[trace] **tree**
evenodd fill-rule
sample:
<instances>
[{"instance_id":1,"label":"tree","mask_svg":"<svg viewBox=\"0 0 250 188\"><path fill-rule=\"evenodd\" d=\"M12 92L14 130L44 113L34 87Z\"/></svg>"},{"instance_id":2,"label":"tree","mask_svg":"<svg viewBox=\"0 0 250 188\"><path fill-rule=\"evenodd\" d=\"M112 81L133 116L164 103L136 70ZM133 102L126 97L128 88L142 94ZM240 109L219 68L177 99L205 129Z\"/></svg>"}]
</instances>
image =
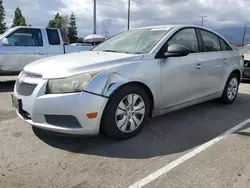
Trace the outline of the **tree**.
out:
<instances>
[{"instance_id":1,"label":"tree","mask_svg":"<svg viewBox=\"0 0 250 188\"><path fill-rule=\"evenodd\" d=\"M76 22L76 18L73 12L70 17L70 19L68 31L68 35L69 41L70 43L74 43L77 42L78 37L77 36L77 29Z\"/></svg>"},{"instance_id":2,"label":"tree","mask_svg":"<svg viewBox=\"0 0 250 188\"><path fill-rule=\"evenodd\" d=\"M4 33L7 29L6 24L4 21L5 19L5 11L3 6L3 2L4 1L0 0L0 34Z\"/></svg>"},{"instance_id":3,"label":"tree","mask_svg":"<svg viewBox=\"0 0 250 188\"><path fill-rule=\"evenodd\" d=\"M62 36L64 41L67 42L69 41L68 36L68 25L69 21L68 16L62 16L58 13L57 13L54 18L55 19L50 20L47 26L49 28L56 28L60 29Z\"/></svg>"},{"instance_id":4,"label":"tree","mask_svg":"<svg viewBox=\"0 0 250 188\"><path fill-rule=\"evenodd\" d=\"M11 26L12 28L18 26L27 26L26 23L26 21L23 15L22 14L22 13L19 7L17 7L14 14L14 17L12 26Z\"/></svg>"}]
</instances>

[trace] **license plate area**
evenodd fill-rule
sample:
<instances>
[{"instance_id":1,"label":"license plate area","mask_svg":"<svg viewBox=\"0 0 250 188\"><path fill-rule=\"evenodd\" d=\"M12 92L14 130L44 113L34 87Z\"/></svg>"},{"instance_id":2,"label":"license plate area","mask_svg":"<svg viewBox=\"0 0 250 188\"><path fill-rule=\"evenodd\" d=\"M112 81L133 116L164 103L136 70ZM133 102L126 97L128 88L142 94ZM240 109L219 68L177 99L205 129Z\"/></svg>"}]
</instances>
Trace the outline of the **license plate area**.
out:
<instances>
[{"instance_id":1,"label":"license plate area","mask_svg":"<svg viewBox=\"0 0 250 188\"><path fill-rule=\"evenodd\" d=\"M245 75L250 76L250 72L244 72Z\"/></svg>"},{"instance_id":2,"label":"license plate area","mask_svg":"<svg viewBox=\"0 0 250 188\"><path fill-rule=\"evenodd\" d=\"M22 110L22 103L21 99L17 99L14 95L11 95L12 101L12 106L18 110L18 112L21 112Z\"/></svg>"}]
</instances>

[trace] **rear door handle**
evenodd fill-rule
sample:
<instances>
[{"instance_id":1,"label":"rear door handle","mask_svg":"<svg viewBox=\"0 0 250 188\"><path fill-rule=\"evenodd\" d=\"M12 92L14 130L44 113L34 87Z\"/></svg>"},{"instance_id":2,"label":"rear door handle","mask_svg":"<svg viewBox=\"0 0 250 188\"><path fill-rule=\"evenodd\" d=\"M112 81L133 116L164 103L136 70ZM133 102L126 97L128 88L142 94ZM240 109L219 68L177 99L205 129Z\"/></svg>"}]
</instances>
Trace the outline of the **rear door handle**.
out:
<instances>
[{"instance_id":1,"label":"rear door handle","mask_svg":"<svg viewBox=\"0 0 250 188\"><path fill-rule=\"evenodd\" d=\"M227 61L227 59L225 59L224 58L223 63L226 63Z\"/></svg>"},{"instance_id":2,"label":"rear door handle","mask_svg":"<svg viewBox=\"0 0 250 188\"><path fill-rule=\"evenodd\" d=\"M196 69L201 69L202 67L202 66L199 62L196 66Z\"/></svg>"}]
</instances>

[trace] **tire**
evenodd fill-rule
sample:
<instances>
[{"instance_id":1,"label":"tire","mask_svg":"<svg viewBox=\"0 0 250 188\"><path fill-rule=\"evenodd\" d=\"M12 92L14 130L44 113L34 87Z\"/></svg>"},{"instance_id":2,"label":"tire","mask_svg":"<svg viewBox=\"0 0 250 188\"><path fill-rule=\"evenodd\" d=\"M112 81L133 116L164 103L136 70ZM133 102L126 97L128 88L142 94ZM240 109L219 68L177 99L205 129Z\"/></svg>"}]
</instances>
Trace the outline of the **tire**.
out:
<instances>
[{"instance_id":1,"label":"tire","mask_svg":"<svg viewBox=\"0 0 250 188\"><path fill-rule=\"evenodd\" d=\"M223 93L222 97L220 99L221 102L225 104L232 104L235 100L237 96L240 82L240 78L239 78L238 74L234 73L232 73L229 77L226 83ZM236 86L235 84L234 89L232 89L232 84L233 80L237 81ZM231 92L231 94L228 93ZM232 93L236 92L235 93L235 94Z\"/></svg>"},{"instance_id":2,"label":"tire","mask_svg":"<svg viewBox=\"0 0 250 188\"><path fill-rule=\"evenodd\" d=\"M114 139L122 140L130 138L135 136L141 131L145 124L148 120L150 109L150 104L149 99L144 89L134 84L133 84L123 86L114 93L111 97L104 111L102 118L102 123L101 128L104 133L108 136ZM132 106L132 102L134 105Z\"/></svg>"}]
</instances>

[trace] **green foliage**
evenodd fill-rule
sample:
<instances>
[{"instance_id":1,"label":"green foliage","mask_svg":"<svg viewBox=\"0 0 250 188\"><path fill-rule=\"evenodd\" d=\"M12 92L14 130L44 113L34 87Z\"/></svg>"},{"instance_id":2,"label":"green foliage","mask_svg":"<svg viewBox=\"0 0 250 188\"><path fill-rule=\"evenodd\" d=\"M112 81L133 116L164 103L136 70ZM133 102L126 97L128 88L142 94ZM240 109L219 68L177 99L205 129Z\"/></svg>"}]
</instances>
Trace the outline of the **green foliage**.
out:
<instances>
[{"instance_id":1,"label":"green foliage","mask_svg":"<svg viewBox=\"0 0 250 188\"><path fill-rule=\"evenodd\" d=\"M50 20L47 26L49 28L57 28L61 30L63 40L66 42L72 43L77 42L77 32L76 19L74 13L72 13L70 19L66 16L61 15L58 13L57 13L54 18L55 19Z\"/></svg>"},{"instance_id":2,"label":"green foliage","mask_svg":"<svg viewBox=\"0 0 250 188\"><path fill-rule=\"evenodd\" d=\"M3 6L3 2L4 1L0 0L0 34L4 33L7 29L6 24L4 21L5 19L5 11Z\"/></svg>"},{"instance_id":3,"label":"green foliage","mask_svg":"<svg viewBox=\"0 0 250 188\"><path fill-rule=\"evenodd\" d=\"M14 14L13 24L12 24L11 28L18 26L27 26L26 23L26 21L23 15L22 14L22 13L19 7L17 7Z\"/></svg>"},{"instance_id":4,"label":"green foliage","mask_svg":"<svg viewBox=\"0 0 250 188\"><path fill-rule=\"evenodd\" d=\"M69 41L68 36L68 29L69 31L68 25L69 21L68 16L62 16L58 13L57 13L54 18L53 20L50 20L47 26L49 28L56 28L60 29L62 36L62 37L65 42L68 42Z\"/></svg>"},{"instance_id":5,"label":"green foliage","mask_svg":"<svg viewBox=\"0 0 250 188\"><path fill-rule=\"evenodd\" d=\"M70 19L68 33L69 42L72 43L78 42L77 41L78 37L77 36L77 29L76 22L76 18L74 14L75 13L72 13Z\"/></svg>"}]
</instances>

